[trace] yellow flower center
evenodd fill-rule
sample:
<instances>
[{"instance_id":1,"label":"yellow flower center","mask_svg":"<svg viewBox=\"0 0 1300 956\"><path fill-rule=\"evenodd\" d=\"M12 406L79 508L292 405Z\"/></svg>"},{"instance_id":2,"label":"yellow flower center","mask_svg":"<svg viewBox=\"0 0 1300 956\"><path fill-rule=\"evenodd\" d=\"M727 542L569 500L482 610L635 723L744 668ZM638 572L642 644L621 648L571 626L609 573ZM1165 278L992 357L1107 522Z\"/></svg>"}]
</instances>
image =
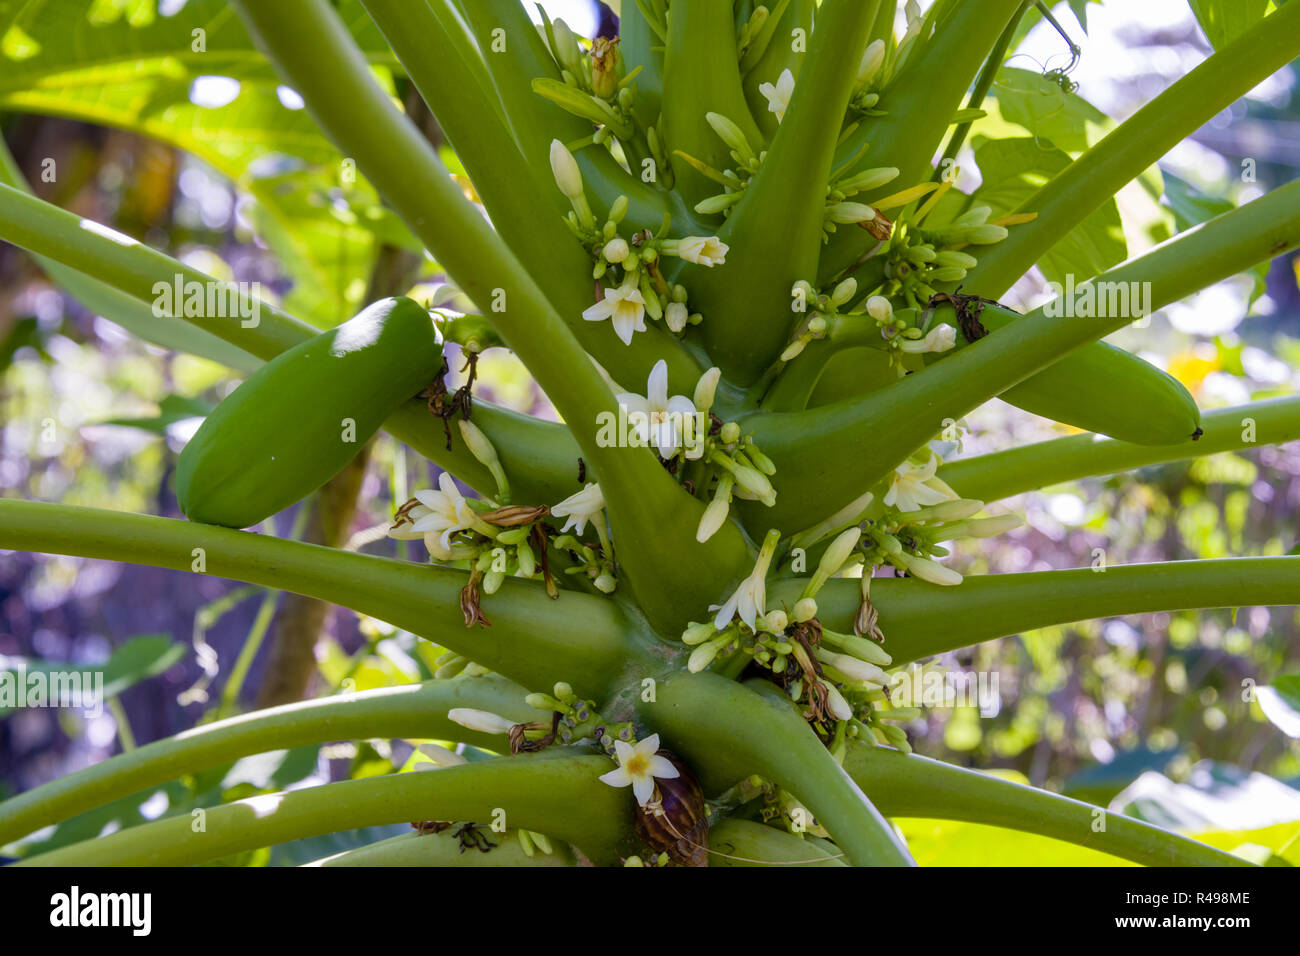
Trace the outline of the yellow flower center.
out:
<instances>
[{"instance_id":1,"label":"yellow flower center","mask_svg":"<svg viewBox=\"0 0 1300 956\"><path fill-rule=\"evenodd\" d=\"M647 758L639 754L635 754L628 762L625 768L628 774L635 777L645 775L648 771L649 763Z\"/></svg>"}]
</instances>

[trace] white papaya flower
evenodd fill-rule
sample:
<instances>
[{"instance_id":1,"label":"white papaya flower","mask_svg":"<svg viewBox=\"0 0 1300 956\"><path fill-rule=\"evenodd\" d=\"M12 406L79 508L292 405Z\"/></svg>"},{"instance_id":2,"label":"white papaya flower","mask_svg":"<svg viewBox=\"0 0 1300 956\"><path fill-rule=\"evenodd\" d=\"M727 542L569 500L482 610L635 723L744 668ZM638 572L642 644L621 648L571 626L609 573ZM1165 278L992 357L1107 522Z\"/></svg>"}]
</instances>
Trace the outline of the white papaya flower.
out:
<instances>
[{"instance_id":1,"label":"white papaya flower","mask_svg":"<svg viewBox=\"0 0 1300 956\"><path fill-rule=\"evenodd\" d=\"M573 527L578 535L584 534L587 521L596 519L606 504L598 483L587 483L584 488L550 508L552 516L568 518L561 529L562 534Z\"/></svg>"},{"instance_id":2,"label":"white papaya flower","mask_svg":"<svg viewBox=\"0 0 1300 956\"><path fill-rule=\"evenodd\" d=\"M787 110L794 91L795 81L793 74L790 69L785 69L780 75L776 83L762 83L759 88L759 92L768 100L769 111L775 114L778 122L782 121Z\"/></svg>"},{"instance_id":3,"label":"white papaya flower","mask_svg":"<svg viewBox=\"0 0 1300 956\"><path fill-rule=\"evenodd\" d=\"M629 345L635 332L646 331L645 317L645 299L634 283L630 282L618 287L604 289L603 300L585 309L581 316L588 321L602 321L609 318L618 337L625 345Z\"/></svg>"},{"instance_id":4,"label":"white papaya flower","mask_svg":"<svg viewBox=\"0 0 1300 956\"><path fill-rule=\"evenodd\" d=\"M624 409L629 423L643 442L655 448L664 460L671 458L683 444L687 428L686 422L697 414L692 400L680 395L668 397L667 362L661 359L653 367L647 380L647 395L643 397L634 393L620 393L616 399Z\"/></svg>"}]
</instances>

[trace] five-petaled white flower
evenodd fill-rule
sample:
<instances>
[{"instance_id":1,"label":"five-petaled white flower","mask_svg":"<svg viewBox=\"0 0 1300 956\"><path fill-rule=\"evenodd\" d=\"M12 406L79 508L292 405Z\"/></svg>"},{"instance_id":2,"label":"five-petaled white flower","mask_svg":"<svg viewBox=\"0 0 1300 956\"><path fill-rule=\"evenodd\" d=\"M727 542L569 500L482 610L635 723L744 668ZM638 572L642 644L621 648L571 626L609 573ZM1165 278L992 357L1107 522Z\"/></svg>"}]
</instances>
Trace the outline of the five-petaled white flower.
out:
<instances>
[{"instance_id":1,"label":"five-petaled white flower","mask_svg":"<svg viewBox=\"0 0 1300 956\"><path fill-rule=\"evenodd\" d=\"M603 300L587 308L582 314L586 321L602 321L609 318L617 335L625 344L629 344L635 332L647 330L644 319L645 311L645 300L638 288L631 282L618 287L605 289Z\"/></svg>"},{"instance_id":2,"label":"five-petaled white flower","mask_svg":"<svg viewBox=\"0 0 1300 956\"><path fill-rule=\"evenodd\" d=\"M584 488L549 509L554 517L568 517L561 530L562 533L568 531L571 527L576 529L576 533L580 535L584 533L587 522L594 519L606 505L598 483L587 483Z\"/></svg>"},{"instance_id":3,"label":"five-petaled white flower","mask_svg":"<svg viewBox=\"0 0 1300 956\"><path fill-rule=\"evenodd\" d=\"M409 523L404 523L388 532L391 537L402 539L411 539L423 537L436 557L444 557L451 553L452 545L450 538L455 532L467 529L472 525L474 515L465 499L461 494L450 474L443 472L439 477L440 490L422 490L414 492L414 496L419 503L408 512Z\"/></svg>"},{"instance_id":4,"label":"five-petaled white flower","mask_svg":"<svg viewBox=\"0 0 1300 956\"><path fill-rule=\"evenodd\" d=\"M794 76L790 70L786 69L779 76L776 84L764 83L760 85L759 91L768 101L770 111L775 114L778 122L782 121L793 93L795 84Z\"/></svg>"},{"instance_id":5,"label":"five-petaled white flower","mask_svg":"<svg viewBox=\"0 0 1300 956\"><path fill-rule=\"evenodd\" d=\"M937 456L932 455L924 465L916 465L909 461L896 467L890 486L883 498L884 504L897 507L902 512L916 511L923 507L939 504L950 499L952 495L930 483L935 479L938 463Z\"/></svg>"},{"instance_id":6,"label":"five-petaled white flower","mask_svg":"<svg viewBox=\"0 0 1300 956\"><path fill-rule=\"evenodd\" d=\"M632 786L635 797L639 805L644 807L652 798L655 787L655 778L674 779L680 775L678 769L667 759L658 755L659 745L659 734L653 734L634 745L615 739L614 744L619 767L602 775L599 779L610 786L619 787Z\"/></svg>"},{"instance_id":7,"label":"five-petaled white flower","mask_svg":"<svg viewBox=\"0 0 1300 956\"><path fill-rule=\"evenodd\" d=\"M729 250L729 246L716 237L706 237L688 236L678 241L677 247L680 258L690 262L708 267L724 264L726 255Z\"/></svg>"},{"instance_id":8,"label":"five-petaled white flower","mask_svg":"<svg viewBox=\"0 0 1300 956\"><path fill-rule=\"evenodd\" d=\"M666 362L661 359L652 367L647 384L647 393L645 397L632 393L619 393L616 398L625 411L629 423L641 441L656 448L663 459L670 459L682 445L688 421L696 416L696 409L692 400L682 395L668 396L668 375Z\"/></svg>"}]
</instances>

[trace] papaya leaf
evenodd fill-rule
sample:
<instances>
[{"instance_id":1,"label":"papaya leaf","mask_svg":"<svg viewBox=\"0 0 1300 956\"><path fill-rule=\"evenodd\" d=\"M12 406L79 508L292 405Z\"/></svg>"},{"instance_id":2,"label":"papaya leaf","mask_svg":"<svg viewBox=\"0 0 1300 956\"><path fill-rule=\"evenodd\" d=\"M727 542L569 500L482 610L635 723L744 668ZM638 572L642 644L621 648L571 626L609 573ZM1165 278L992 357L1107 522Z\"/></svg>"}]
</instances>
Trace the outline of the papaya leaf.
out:
<instances>
[{"instance_id":1,"label":"papaya leaf","mask_svg":"<svg viewBox=\"0 0 1300 956\"><path fill-rule=\"evenodd\" d=\"M1182 232L1234 208L1236 204L1226 198L1208 195L1190 183L1162 168L1162 177L1164 181L1164 203L1172 211L1177 232ZM1265 260L1248 271L1255 281L1250 297L1251 305L1267 291L1267 277L1271 263Z\"/></svg>"},{"instance_id":2,"label":"papaya leaf","mask_svg":"<svg viewBox=\"0 0 1300 956\"><path fill-rule=\"evenodd\" d=\"M30 679L37 674L45 675L48 680L52 675L74 673L79 675L79 685L84 695L97 694L101 692L97 685L102 680L102 698L107 699L118 695L138 682L161 673L179 661L185 654L186 646L176 642L167 634L134 636L117 647L102 666L88 666L65 662L19 659L18 665L0 670L0 674L12 674L5 683L11 683L13 691L17 689L16 682L26 674L28 693L31 687ZM5 716L15 708L0 705L0 717ZM87 704L94 703L85 696Z\"/></svg>"},{"instance_id":3,"label":"papaya leaf","mask_svg":"<svg viewBox=\"0 0 1300 956\"><path fill-rule=\"evenodd\" d=\"M999 73L990 93L997 98L1002 119L1021 126L1039 139L1073 154L1086 150L1098 137L1100 130L1111 123L1106 116L1076 93L1065 91L1061 82L1050 76L1023 69L1004 67Z\"/></svg>"},{"instance_id":4,"label":"papaya leaf","mask_svg":"<svg viewBox=\"0 0 1300 956\"><path fill-rule=\"evenodd\" d=\"M0 82L0 109L61 116L136 132L160 140L202 159L235 184L245 198L242 210L284 265L295 284L286 304L294 313L320 327L331 326L357 310L377 242L368 226L380 220L391 234L396 223L375 214L377 196L332 147L291 93L283 88L231 9L216 0L195 0L170 17L155 17L153 4L138 4L126 14L118 7L81 0L42 6L39 18L29 4L0 0L0 35L24 37L16 63L8 63ZM339 11L368 57L377 65L393 65L393 56L358 2L348 0ZM283 178L264 171L285 168L317 171L316 182L297 182L287 189ZM118 323L138 334L143 319ZM416 243L407 233L402 245Z\"/></svg>"},{"instance_id":5,"label":"papaya leaf","mask_svg":"<svg viewBox=\"0 0 1300 956\"><path fill-rule=\"evenodd\" d=\"M1269 0L1189 0L1189 5L1212 47L1217 50L1222 48L1247 30L1266 15Z\"/></svg>"},{"instance_id":6,"label":"papaya leaf","mask_svg":"<svg viewBox=\"0 0 1300 956\"><path fill-rule=\"evenodd\" d=\"M1265 716L1284 733L1293 738L1300 738L1300 674L1291 674L1277 677L1271 685L1261 687L1257 689L1257 700Z\"/></svg>"},{"instance_id":7,"label":"papaya leaf","mask_svg":"<svg viewBox=\"0 0 1300 956\"><path fill-rule=\"evenodd\" d=\"M986 140L976 137L975 156L983 181L972 204L990 206L994 220L1016 208L1071 163L1069 156L1032 138ZM1038 264L1049 281L1064 283L1066 274L1073 274L1077 282L1100 273L1124 260L1128 254L1117 204L1112 196L1041 257Z\"/></svg>"}]
</instances>

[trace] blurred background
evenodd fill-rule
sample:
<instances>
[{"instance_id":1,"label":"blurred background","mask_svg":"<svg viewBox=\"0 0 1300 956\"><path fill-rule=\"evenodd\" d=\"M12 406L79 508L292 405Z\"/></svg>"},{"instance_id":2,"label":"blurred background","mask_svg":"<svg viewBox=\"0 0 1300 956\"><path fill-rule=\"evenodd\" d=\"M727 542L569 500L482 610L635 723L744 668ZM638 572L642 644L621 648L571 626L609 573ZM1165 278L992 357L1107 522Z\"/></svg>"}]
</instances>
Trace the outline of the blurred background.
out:
<instances>
[{"instance_id":1,"label":"blurred background","mask_svg":"<svg viewBox=\"0 0 1300 956\"><path fill-rule=\"evenodd\" d=\"M1300 818L1300 717L1287 707L1286 675L1300 673L1297 608L1244 608L1091 621L1012 636L930 663L931 670L995 675L997 694L983 705L936 706L906 728L918 752L1019 779L1194 832L1227 831L1223 844L1256 843L1294 857ZM209 577L82 559L0 551L0 669L46 662L104 669L115 700L99 717L37 707L0 714L0 798L204 721L303 696L420 680L432 675L440 649L352 612ZM291 130L303 105L292 90L213 74L139 102L83 103L69 90L27 100L0 81L0 131L18 169L40 197L120 230L218 277L262 283L265 292L323 327L348 317L367 296L431 287L439 274L363 185L347 188L309 166L281 162L272 146L250 137L256 173L204 140L203 115L240 109ZM148 343L63 290L27 254L0 244L0 495L178 517L172 481L177 454L201 418L240 380L240 355L223 364ZM1227 454L1049 489L1002 503L1026 518L1021 530L961 550L951 561L962 573L998 573L1089 566L1098 547L1111 564L1295 552L1300 501L1300 444ZM1286 256L1111 337L1181 379L1207 409L1295 391L1300 375L1300 258ZM1128 250L1138 254L1201 213L1231 208L1295 177L1300 164L1300 100L1295 63L1209 123L1118 198ZM1081 53L1068 78L1083 98L1114 119L1126 117L1210 54L1209 44L1185 0L1147 0L1143 4L1063 2L1055 12ZM270 789L391 771L409 760L410 746L399 740L267 754L163 787L38 835L49 846L183 809ZM381 534L397 503L436 481L436 469L382 434L331 487L331 508L298 507L274 519L275 533L421 560ZM912 821L906 827L921 862L1114 862L1092 852L973 826ZM969 417L962 456L1054 437L1067 430L999 402ZM513 357L493 350L478 365L478 393L515 409L550 416L546 400ZM1010 67L1040 75L1070 66L1070 51L1057 30L1035 17ZM585 37L613 27L611 11L587 0L544 4ZM375 835L346 834L249 856L239 862L293 862ZM1017 93L1015 73L999 81L974 139L1016 123L998 110L998 97ZM1014 308L1033 308L1049 295L1041 276L1031 274L1005 300ZM396 76L385 75L436 142L437 128ZM980 182L967 146L961 188ZM8 34L0 53L22 62L21 41ZM1075 129L1081 150L1107 127ZM51 182L41 176L50 159L59 171ZM142 4L116 4L121 17Z\"/></svg>"}]
</instances>

